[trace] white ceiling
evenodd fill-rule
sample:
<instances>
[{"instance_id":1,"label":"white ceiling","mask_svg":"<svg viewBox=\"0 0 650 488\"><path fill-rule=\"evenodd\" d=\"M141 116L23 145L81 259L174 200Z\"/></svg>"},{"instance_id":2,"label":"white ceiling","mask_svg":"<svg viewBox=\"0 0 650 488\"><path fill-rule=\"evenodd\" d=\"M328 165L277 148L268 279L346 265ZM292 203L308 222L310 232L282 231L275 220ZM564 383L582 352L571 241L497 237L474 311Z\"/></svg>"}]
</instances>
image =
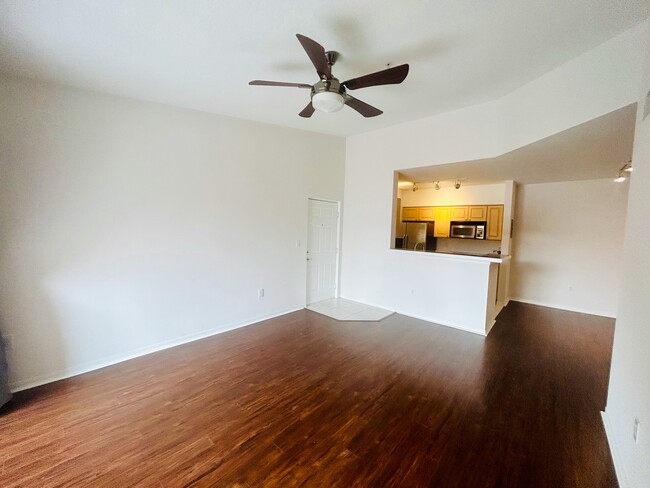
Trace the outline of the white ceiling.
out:
<instances>
[{"instance_id":1,"label":"white ceiling","mask_svg":"<svg viewBox=\"0 0 650 488\"><path fill-rule=\"evenodd\" d=\"M511 180L524 184L609 178L615 178L623 165L631 159L632 154L636 116L636 103L500 156L493 158L400 170L400 182L417 182L419 188L433 187L433 181L443 181L442 186L451 186L455 180L460 179L464 185L488 184Z\"/></svg>"},{"instance_id":2,"label":"white ceiling","mask_svg":"<svg viewBox=\"0 0 650 488\"><path fill-rule=\"evenodd\" d=\"M546 2L537 0L437 0L369 0L345 1L297 0L281 2L229 0L63 0L0 0L0 71L125 96L331 134L350 135L498 98L505 94L649 17L650 3L646 0L578 0ZM317 113L307 121L296 114L309 102L308 90L247 86L248 80L261 79L315 83L317 76L295 36L299 32L342 54L333 72L342 80L383 69L387 63L412 65L410 74L402 85L366 88L353 94L386 112L375 119L365 119L349 108L334 114Z\"/></svg>"}]
</instances>

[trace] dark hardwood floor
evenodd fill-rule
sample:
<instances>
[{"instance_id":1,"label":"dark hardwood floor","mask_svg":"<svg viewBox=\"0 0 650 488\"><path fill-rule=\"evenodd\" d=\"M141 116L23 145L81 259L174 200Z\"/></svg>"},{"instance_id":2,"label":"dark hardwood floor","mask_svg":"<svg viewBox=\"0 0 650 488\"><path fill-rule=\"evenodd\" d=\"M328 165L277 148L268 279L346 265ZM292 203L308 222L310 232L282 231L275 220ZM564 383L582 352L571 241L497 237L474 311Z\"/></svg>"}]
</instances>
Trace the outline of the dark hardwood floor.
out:
<instances>
[{"instance_id":1,"label":"dark hardwood floor","mask_svg":"<svg viewBox=\"0 0 650 488\"><path fill-rule=\"evenodd\" d=\"M614 320L514 303L505 308L488 338L396 315L379 322L338 322L312 312L302 311L21 393L0 414L0 486L36 487L58 486L159 487L203 486L244 487L337 486L344 487L617 487L599 412L605 405Z\"/></svg>"}]
</instances>

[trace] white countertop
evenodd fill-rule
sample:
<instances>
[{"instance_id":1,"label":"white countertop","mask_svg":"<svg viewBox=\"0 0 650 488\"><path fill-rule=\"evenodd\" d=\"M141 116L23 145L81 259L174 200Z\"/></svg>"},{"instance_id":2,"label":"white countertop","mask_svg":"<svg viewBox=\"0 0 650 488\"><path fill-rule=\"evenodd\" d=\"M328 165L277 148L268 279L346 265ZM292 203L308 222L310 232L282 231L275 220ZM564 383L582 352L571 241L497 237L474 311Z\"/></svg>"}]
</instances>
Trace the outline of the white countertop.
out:
<instances>
[{"instance_id":1,"label":"white countertop","mask_svg":"<svg viewBox=\"0 0 650 488\"><path fill-rule=\"evenodd\" d=\"M405 253L412 255L423 255L436 258L469 261L501 263L510 259L512 257L508 255L502 255L499 257L489 257L484 255L458 252L426 251L428 252L400 249L391 249L390 252Z\"/></svg>"}]
</instances>

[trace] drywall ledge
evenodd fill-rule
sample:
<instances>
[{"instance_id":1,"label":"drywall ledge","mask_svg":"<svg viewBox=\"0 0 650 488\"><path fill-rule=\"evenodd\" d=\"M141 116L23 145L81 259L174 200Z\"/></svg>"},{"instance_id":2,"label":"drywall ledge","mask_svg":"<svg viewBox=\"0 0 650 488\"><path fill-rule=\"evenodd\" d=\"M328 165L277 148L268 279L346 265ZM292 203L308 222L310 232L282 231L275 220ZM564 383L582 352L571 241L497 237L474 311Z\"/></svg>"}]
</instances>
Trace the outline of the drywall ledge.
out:
<instances>
[{"instance_id":1,"label":"drywall ledge","mask_svg":"<svg viewBox=\"0 0 650 488\"><path fill-rule=\"evenodd\" d=\"M233 330L265 321L277 317L301 310L302 307L282 311L269 315L229 324L185 336L175 339L161 342L131 351L124 354L113 356L65 370L61 370L50 374L22 380L10 385L10 389L13 393L72 377L150 354Z\"/></svg>"}]
</instances>

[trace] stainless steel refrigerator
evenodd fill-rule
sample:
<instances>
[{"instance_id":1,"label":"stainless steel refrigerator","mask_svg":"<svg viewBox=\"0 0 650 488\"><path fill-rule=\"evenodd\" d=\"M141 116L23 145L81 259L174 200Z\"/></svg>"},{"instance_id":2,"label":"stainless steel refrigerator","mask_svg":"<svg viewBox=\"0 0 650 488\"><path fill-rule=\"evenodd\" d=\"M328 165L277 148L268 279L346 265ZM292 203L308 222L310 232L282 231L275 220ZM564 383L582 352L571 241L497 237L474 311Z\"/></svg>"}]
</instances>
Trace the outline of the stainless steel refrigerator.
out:
<instances>
[{"instance_id":1,"label":"stainless steel refrigerator","mask_svg":"<svg viewBox=\"0 0 650 488\"><path fill-rule=\"evenodd\" d=\"M419 251L436 251L436 239L434 236L434 222L404 222L404 234L402 240L402 248L405 249Z\"/></svg>"}]
</instances>

